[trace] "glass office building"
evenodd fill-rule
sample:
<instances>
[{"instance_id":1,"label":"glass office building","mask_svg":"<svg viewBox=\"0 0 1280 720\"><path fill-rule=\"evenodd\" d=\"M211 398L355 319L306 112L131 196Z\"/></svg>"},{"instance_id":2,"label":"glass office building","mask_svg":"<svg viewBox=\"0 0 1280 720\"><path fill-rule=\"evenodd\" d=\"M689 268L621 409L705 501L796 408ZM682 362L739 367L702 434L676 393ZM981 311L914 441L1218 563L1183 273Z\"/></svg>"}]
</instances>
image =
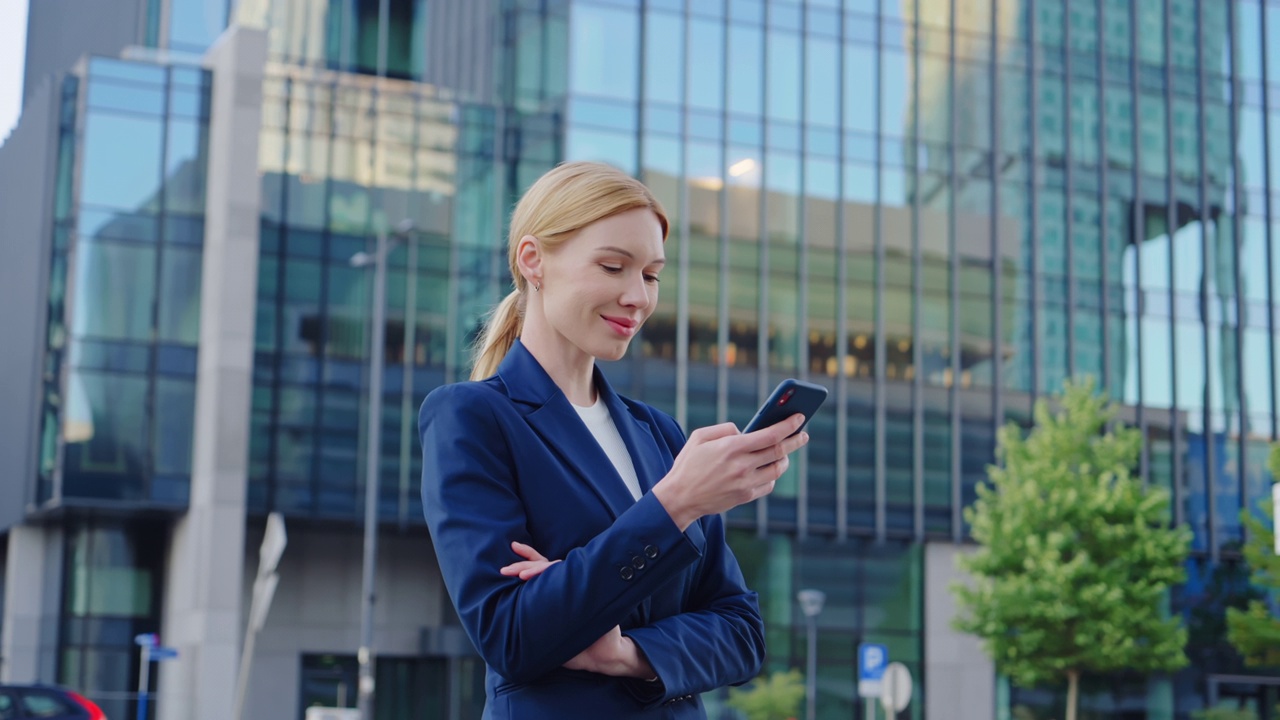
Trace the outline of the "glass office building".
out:
<instances>
[{"instance_id":1,"label":"glass office building","mask_svg":"<svg viewBox=\"0 0 1280 720\"><path fill-rule=\"evenodd\" d=\"M615 388L673 414L686 428L746 419L778 380L794 376L827 385L832 394L810 427L812 442L770 497L728 513L732 543L767 616L770 670L805 666L807 630L795 594L806 587L827 593L817 624L819 718L865 717L857 686L857 645L879 642L917 678L911 718L1052 717L1062 693L1009 686L972 643L950 632L952 563L968 537L962 513L993 459L996 428L1030 421L1032 403L1086 374L1123 404L1122 419L1143 430L1142 479L1172 492L1171 520L1195 531L1187 583L1170 600L1191 628L1190 668L1171 676L1086 677L1083 707L1096 718L1180 718L1217 700L1275 707L1267 680L1249 680L1223 638L1223 608L1249 597L1239 512L1267 494L1266 454L1279 429L1275 313L1280 304L1280 220L1271 216L1272 179L1280 178L1280 113L1269 87L1280 86L1280 4L1265 0L415 0L357 1L142 2L132 50L58 70L45 134L52 160L42 246L35 432L26 433L31 472L0 477L27 509L6 533L5 671L78 686L132 713L133 634L156 631L200 647L191 618L223 607L191 596L188 566L212 557L209 583L243 584L242 625L264 515L281 511L291 529L277 604L264 629L250 717L300 717L308 704L353 705L369 354L370 276L349 259L408 219L411 238L389 254L379 510L384 523L379 599L378 718L477 717L480 668L459 632L432 562L417 490L416 406L433 387L467 377L469 348L489 307L507 291L504 221L521 190L561 159L605 160L648 182L673 220L659 306L626 358L605 368ZM222 168L217 61L225 28L263 31L259 90L237 94L256 132L250 168ZM245 432L243 453L201 435L202 389L225 345L209 333L243 334L248 371L224 395L246 401L218 419ZM239 315L209 300L226 238L253 238L253 275L234 280L255 303ZM160 667L159 718L206 691L177 664ZM218 539L202 508L218 507L209 518L247 517L243 545L200 556L195 538ZM215 199L248 186L253 221L219 232ZM243 460L211 475L199 468L224 453ZM713 717L734 717L719 692L706 699ZM225 483L238 483L242 497L216 504Z\"/></svg>"}]
</instances>

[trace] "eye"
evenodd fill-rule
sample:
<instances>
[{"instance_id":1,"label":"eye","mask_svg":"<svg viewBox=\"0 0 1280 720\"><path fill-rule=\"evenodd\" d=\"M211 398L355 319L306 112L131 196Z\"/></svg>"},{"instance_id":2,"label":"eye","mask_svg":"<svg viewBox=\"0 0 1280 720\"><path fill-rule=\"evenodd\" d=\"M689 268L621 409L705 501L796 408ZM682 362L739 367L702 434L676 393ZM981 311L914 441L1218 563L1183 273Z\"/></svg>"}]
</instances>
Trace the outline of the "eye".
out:
<instances>
[{"instance_id":1,"label":"eye","mask_svg":"<svg viewBox=\"0 0 1280 720\"><path fill-rule=\"evenodd\" d=\"M615 266L611 265L601 264L600 267L606 272L610 274L616 274L622 271L622 266Z\"/></svg>"},{"instance_id":2,"label":"eye","mask_svg":"<svg viewBox=\"0 0 1280 720\"><path fill-rule=\"evenodd\" d=\"M660 279L657 275L651 274L645 274L644 278L646 282L654 284L660 283Z\"/></svg>"}]
</instances>

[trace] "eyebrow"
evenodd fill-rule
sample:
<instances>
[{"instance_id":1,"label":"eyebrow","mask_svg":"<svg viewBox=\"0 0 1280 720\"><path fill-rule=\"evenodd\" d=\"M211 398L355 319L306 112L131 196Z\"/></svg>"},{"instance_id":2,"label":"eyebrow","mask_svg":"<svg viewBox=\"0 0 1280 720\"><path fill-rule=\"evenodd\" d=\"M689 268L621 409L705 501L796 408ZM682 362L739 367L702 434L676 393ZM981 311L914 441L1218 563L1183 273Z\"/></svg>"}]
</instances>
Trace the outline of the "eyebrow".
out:
<instances>
[{"instance_id":1,"label":"eyebrow","mask_svg":"<svg viewBox=\"0 0 1280 720\"><path fill-rule=\"evenodd\" d=\"M604 246L597 248L597 251L621 255L633 260L635 259L635 255L631 252L625 249L614 246ZM649 264L660 264L665 265L665 258L660 258L653 261Z\"/></svg>"}]
</instances>

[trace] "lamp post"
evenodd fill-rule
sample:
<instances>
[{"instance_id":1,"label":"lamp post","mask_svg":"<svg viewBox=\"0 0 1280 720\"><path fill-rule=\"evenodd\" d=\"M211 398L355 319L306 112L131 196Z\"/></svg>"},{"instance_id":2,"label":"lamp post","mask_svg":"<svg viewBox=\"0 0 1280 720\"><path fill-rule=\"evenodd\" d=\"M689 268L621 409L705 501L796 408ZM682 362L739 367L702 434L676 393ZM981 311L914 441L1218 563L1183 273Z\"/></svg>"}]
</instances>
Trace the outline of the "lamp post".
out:
<instances>
[{"instance_id":1,"label":"lamp post","mask_svg":"<svg viewBox=\"0 0 1280 720\"><path fill-rule=\"evenodd\" d=\"M815 589L802 589L796 594L802 613L806 619L807 633L806 709L806 720L814 720L816 711L817 636L816 629L816 621L823 608L825 601L825 593Z\"/></svg>"},{"instance_id":2,"label":"lamp post","mask_svg":"<svg viewBox=\"0 0 1280 720\"><path fill-rule=\"evenodd\" d=\"M372 720L375 689L374 673L373 636L377 544L383 373L384 369L386 271L387 256L392 246L384 229L378 233L375 251L372 256L365 252L357 253L350 258L350 266L360 268L373 264L375 269L372 297L372 323L369 377L369 413L367 431L366 469L360 645L358 651L359 672L358 707L361 720ZM407 240L414 227L412 220L404 219L395 228L395 241Z\"/></svg>"}]
</instances>

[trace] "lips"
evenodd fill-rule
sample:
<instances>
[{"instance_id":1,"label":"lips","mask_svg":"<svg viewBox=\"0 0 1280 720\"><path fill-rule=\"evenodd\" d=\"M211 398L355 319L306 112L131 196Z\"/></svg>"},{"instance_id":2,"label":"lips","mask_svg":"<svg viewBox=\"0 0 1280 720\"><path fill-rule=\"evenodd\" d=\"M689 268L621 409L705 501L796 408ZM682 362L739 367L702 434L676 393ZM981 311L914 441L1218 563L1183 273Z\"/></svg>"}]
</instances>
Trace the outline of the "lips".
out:
<instances>
[{"instance_id":1,"label":"lips","mask_svg":"<svg viewBox=\"0 0 1280 720\"><path fill-rule=\"evenodd\" d=\"M619 335L625 337L629 337L633 336L639 326L639 322L624 317L606 316L601 316L610 327Z\"/></svg>"}]
</instances>

